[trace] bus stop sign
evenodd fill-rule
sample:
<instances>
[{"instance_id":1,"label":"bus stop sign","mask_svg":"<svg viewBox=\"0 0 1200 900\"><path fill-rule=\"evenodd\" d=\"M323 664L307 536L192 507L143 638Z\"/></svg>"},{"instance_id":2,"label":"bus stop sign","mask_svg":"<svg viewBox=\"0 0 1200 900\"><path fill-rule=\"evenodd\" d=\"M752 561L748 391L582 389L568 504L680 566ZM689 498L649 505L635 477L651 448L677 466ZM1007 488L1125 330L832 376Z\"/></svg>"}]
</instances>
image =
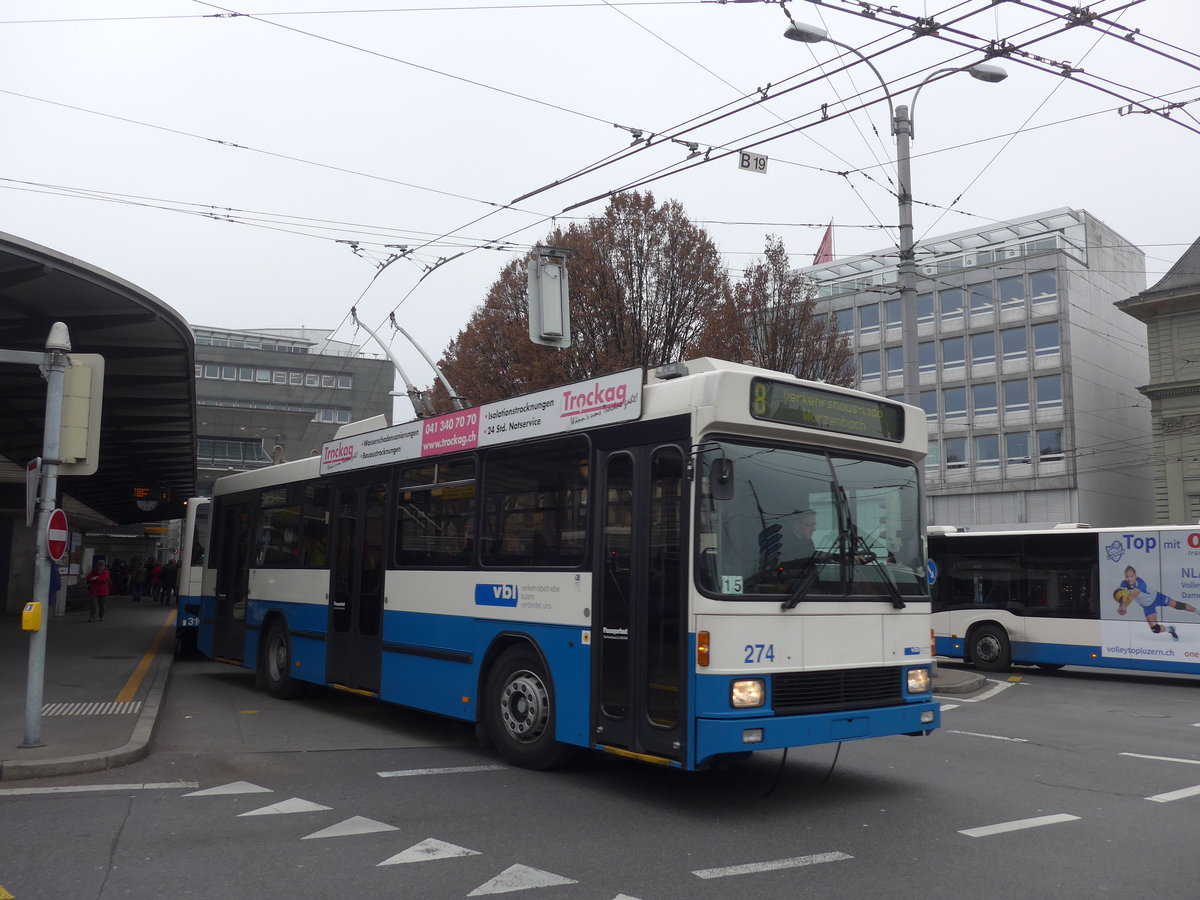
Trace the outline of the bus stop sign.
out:
<instances>
[{"instance_id":1,"label":"bus stop sign","mask_svg":"<svg viewBox=\"0 0 1200 900\"><path fill-rule=\"evenodd\" d=\"M60 561L65 551L69 536L67 518L62 509L55 509L49 519L46 534L46 545L49 556L55 562Z\"/></svg>"}]
</instances>

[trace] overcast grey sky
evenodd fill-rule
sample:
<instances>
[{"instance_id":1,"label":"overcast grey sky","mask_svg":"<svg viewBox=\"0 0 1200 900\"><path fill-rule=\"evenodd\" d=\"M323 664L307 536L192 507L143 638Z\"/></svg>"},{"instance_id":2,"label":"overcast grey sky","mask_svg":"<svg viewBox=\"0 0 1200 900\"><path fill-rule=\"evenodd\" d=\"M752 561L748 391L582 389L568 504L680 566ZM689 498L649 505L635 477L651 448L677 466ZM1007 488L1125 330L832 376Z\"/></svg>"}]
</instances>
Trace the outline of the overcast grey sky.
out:
<instances>
[{"instance_id":1,"label":"overcast grey sky","mask_svg":"<svg viewBox=\"0 0 1200 900\"><path fill-rule=\"evenodd\" d=\"M0 0L0 230L72 255L150 291L196 325L236 328L319 326L352 340L351 305L375 328L391 313L436 358L483 298L502 265L571 217L599 214L609 191L644 181L659 199L674 198L712 233L734 274L761 252L765 233L782 235L796 265L809 264L830 219L838 257L895 247L894 147L878 78L837 46L784 40L789 15L867 53L900 103L932 71L982 61L987 46L1012 46L1006 82L985 85L960 73L925 85L915 109L913 181L918 239L1065 206L1086 209L1146 252L1149 283L1156 281L1200 234L1196 213L1200 99L1200 20L1193 0L1099 0L1093 26L1064 27L1069 4L1044 0L991 4L989 0L904 0L881 7L855 2L697 2L693 0L265 0L213 3L197 0ZM418 385L434 380L420 356L398 335L392 347ZM766 174L739 171L736 152L746 148L770 157ZM934 34L913 34L917 17L938 23ZM1149 112L1179 103L1167 117Z\"/></svg>"}]
</instances>

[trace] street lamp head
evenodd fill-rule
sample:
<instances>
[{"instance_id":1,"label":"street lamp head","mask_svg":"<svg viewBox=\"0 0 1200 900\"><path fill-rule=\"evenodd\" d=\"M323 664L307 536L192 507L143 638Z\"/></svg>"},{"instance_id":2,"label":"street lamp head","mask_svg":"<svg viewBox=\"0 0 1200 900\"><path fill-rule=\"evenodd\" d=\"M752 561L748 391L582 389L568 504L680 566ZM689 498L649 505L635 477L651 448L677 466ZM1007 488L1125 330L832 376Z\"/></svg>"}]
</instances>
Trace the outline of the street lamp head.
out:
<instances>
[{"instance_id":1,"label":"street lamp head","mask_svg":"<svg viewBox=\"0 0 1200 900\"><path fill-rule=\"evenodd\" d=\"M784 33L785 38L804 43L819 43L829 40L829 35L827 31L816 26L793 23Z\"/></svg>"},{"instance_id":2,"label":"street lamp head","mask_svg":"<svg viewBox=\"0 0 1200 900\"><path fill-rule=\"evenodd\" d=\"M1001 67L997 65L986 63L979 63L967 68L968 73L974 78L989 83L997 83L1007 79L1007 72Z\"/></svg>"}]
</instances>

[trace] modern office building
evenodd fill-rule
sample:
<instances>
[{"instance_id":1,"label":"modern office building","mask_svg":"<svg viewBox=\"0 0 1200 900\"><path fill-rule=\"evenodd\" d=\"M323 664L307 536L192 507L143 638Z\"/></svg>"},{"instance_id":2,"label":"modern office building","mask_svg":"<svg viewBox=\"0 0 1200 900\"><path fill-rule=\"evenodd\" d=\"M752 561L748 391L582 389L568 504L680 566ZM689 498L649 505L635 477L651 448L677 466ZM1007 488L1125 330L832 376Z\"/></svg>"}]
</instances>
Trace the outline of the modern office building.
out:
<instances>
[{"instance_id":1,"label":"modern office building","mask_svg":"<svg viewBox=\"0 0 1200 900\"><path fill-rule=\"evenodd\" d=\"M929 454L926 465L929 523L969 527L1080 522L1104 526L1154 522L1150 405L1137 389L1148 380L1146 329L1114 306L1142 290L1145 283L1144 254L1089 213L1066 208L917 242L919 395L929 423ZM903 346L895 248L802 269L817 284L819 308L836 316L841 330L854 345L861 389L901 400L903 395Z\"/></svg>"},{"instance_id":2,"label":"modern office building","mask_svg":"<svg viewBox=\"0 0 1200 900\"><path fill-rule=\"evenodd\" d=\"M391 421L394 368L388 359L365 355L363 346L331 340L332 331L309 329L265 329L243 331L194 326L197 411L197 481L202 496L210 493L213 481L221 475L303 457L318 451L340 425L380 415Z\"/></svg>"},{"instance_id":3,"label":"modern office building","mask_svg":"<svg viewBox=\"0 0 1200 900\"><path fill-rule=\"evenodd\" d=\"M1150 382L1139 389L1151 402L1154 440L1155 506L1158 524L1200 524L1200 240L1196 241L1156 285L1117 304L1119 308L1149 327Z\"/></svg>"}]
</instances>

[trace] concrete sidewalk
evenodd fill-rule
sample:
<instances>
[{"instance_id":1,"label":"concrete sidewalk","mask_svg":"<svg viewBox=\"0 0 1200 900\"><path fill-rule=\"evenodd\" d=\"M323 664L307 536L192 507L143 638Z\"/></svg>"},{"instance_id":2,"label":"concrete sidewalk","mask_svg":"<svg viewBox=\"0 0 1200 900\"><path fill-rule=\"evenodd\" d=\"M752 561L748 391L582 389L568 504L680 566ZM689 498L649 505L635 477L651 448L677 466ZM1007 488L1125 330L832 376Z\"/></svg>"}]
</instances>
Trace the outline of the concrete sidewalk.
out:
<instances>
[{"instance_id":1,"label":"concrete sidewalk","mask_svg":"<svg viewBox=\"0 0 1200 900\"><path fill-rule=\"evenodd\" d=\"M26 702L31 635L21 630L20 615L0 615L0 781L95 771L124 765L144 757L149 749L173 662L175 609L123 596L108 598L105 620L89 623L88 599L68 601L66 614L48 620L40 731L41 747L20 749L26 738Z\"/></svg>"}]
</instances>

